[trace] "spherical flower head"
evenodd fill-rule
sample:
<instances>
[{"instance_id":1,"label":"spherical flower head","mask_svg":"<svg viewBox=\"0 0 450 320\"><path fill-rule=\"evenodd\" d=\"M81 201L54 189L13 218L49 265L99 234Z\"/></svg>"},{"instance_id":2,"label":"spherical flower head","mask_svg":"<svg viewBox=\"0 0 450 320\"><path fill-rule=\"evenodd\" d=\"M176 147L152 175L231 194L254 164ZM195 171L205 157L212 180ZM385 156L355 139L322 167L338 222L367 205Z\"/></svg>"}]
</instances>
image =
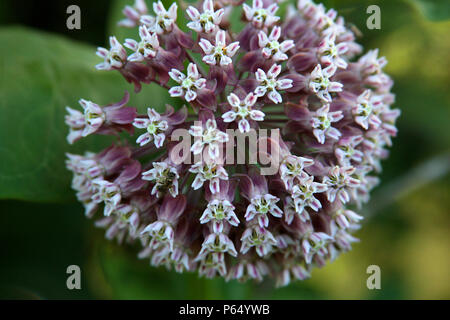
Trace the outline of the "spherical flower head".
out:
<instances>
[{"instance_id":1,"label":"spherical flower head","mask_svg":"<svg viewBox=\"0 0 450 320\"><path fill-rule=\"evenodd\" d=\"M95 66L99 70L108 70L119 69L123 67L127 59L127 54L125 50L118 40L113 36L109 38L110 46L110 50L100 47L97 50L97 55L105 60L103 62Z\"/></svg>"},{"instance_id":2,"label":"spherical flower head","mask_svg":"<svg viewBox=\"0 0 450 320\"><path fill-rule=\"evenodd\" d=\"M286 52L293 48L295 45L292 40L285 40L281 42L278 41L281 35L281 28L277 26L274 26L269 36L263 31L258 32L258 42L259 46L262 50L262 54L264 58L269 59L273 59L275 62L287 60L288 58Z\"/></svg>"},{"instance_id":3,"label":"spherical flower head","mask_svg":"<svg viewBox=\"0 0 450 320\"><path fill-rule=\"evenodd\" d=\"M214 9L214 5L213 0L205 0L203 3L203 11L201 14L194 6L189 6L186 11L191 21L186 25L191 29L197 32L212 33L218 30L224 14L225 10L222 8L216 11Z\"/></svg>"},{"instance_id":4,"label":"spherical flower head","mask_svg":"<svg viewBox=\"0 0 450 320\"><path fill-rule=\"evenodd\" d=\"M139 136L136 141L141 147L154 140L155 147L160 148L164 144L165 136L165 132L168 128L168 122L162 119L160 114L153 109L148 107L147 112L148 118L136 118L133 123L133 126L139 129L146 129L147 132Z\"/></svg>"},{"instance_id":5,"label":"spherical flower head","mask_svg":"<svg viewBox=\"0 0 450 320\"><path fill-rule=\"evenodd\" d=\"M239 48L239 42L234 42L226 46L226 31L220 30L216 33L215 40L215 45L212 45L209 41L205 39L201 39L199 42L199 46L201 47L205 54L202 60L206 63L210 65L214 65L227 66L232 63L232 58L235 54Z\"/></svg>"},{"instance_id":6,"label":"spherical flower head","mask_svg":"<svg viewBox=\"0 0 450 320\"><path fill-rule=\"evenodd\" d=\"M179 97L183 96L187 102L191 102L197 98L197 90L204 88L206 84L206 80L200 77L197 66L193 63L189 63L187 70L187 76L178 70L177 69L173 69L169 72L169 76L175 81L181 85L170 88L169 92L172 97Z\"/></svg>"},{"instance_id":7,"label":"spherical flower head","mask_svg":"<svg viewBox=\"0 0 450 320\"><path fill-rule=\"evenodd\" d=\"M277 104L283 101L282 97L278 90L285 90L291 88L293 85L293 81L290 79L277 79L277 78L281 71L281 66L274 64L268 71L267 73L260 69L257 70L255 76L258 83L259 84L255 90L255 95L259 97L267 96L273 103Z\"/></svg>"},{"instance_id":8,"label":"spherical flower head","mask_svg":"<svg viewBox=\"0 0 450 320\"><path fill-rule=\"evenodd\" d=\"M232 108L230 111L228 111L222 115L223 120L227 123L237 121L238 123L238 128L241 133L246 133L250 131L250 125L249 120L258 121L264 121L264 117L265 115L262 111L253 109L253 107L256 102L258 97L254 93L250 92L245 98L242 102L236 94L232 93L227 97L228 102Z\"/></svg>"},{"instance_id":9,"label":"spherical flower head","mask_svg":"<svg viewBox=\"0 0 450 320\"><path fill-rule=\"evenodd\" d=\"M270 27L280 20L280 17L274 15L278 9L278 4L274 3L270 5L266 8L264 8L264 2L261 0L253 0L252 7L251 7L243 3L243 8L245 15L246 19L251 22L254 27L259 28Z\"/></svg>"},{"instance_id":10,"label":"spherical flower head","mask_svg":"<svg viewBox=\"0 0 450 320\"><path fill-rule=\"evenodd\" d=\"M126 39L124 46L134 51L132 55L128 56L127 60L130 61L140 62L146 59L150 59L155 57L159 46L159 42L158 37L156 33L151 33L145 25L139 26L139 34L141 39L140 43L132 39Z\"/></svg>"}]
</instances>

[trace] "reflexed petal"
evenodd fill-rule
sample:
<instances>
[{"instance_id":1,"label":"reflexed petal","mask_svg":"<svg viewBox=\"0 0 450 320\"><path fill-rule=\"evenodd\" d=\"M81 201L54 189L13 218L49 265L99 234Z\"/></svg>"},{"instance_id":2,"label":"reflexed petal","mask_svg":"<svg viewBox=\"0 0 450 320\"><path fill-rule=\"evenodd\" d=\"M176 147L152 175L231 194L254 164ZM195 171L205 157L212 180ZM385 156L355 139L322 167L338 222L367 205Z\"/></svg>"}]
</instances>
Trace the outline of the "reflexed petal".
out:
<instances>
[{"instance_id":1,"label":"reflexed petal","mask_svg":"<svg viewBox=\"0 0 450 320\"><path fill-rule=\"evenodd\" d=\"M223 114L222 117L225 123L226 122L233 122L236 118L237 115L236 112L235 112L231 110L232 111L229 111Z\"/></svg>"}]
</instances>

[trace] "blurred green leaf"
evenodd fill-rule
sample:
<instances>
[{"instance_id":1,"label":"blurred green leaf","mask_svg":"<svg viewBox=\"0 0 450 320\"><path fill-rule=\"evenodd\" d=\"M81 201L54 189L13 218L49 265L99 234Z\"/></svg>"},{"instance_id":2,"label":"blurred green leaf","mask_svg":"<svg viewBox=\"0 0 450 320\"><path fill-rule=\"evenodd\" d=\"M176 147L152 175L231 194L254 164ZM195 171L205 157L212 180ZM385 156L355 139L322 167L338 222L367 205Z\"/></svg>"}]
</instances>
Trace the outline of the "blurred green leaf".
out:
<instances>
[{"instance_id":1,"label":"blurred green leaf","mask_svg":"<svg viewBox=\"0 0 450 320\"><path fill-rule=\"evenodd\" d=\"M450 18L450 1L446 0L410 0L419 10L423 14L424 14L427 19L434 21L442 21L446 20Z\"/></svg>"},{"instance_id":2,"label":"blurred green leaf","mask_svg":"<svg viewBox=\"0 0 450 320\"><path fill-rule=\"evenodd\" d=\"M103 105L120 100L126 90L132 93L133 89L117 72L98 72L94 67L99 61L94 48L52 35L16 27L0 29L0 41L2 45L0 49L0 159L0 199L15 199L44 202L55 202L71 200L74 194L70 187L70 173L64 168L65 152L81 153L87 150L98 151L111 139L104 137L89 137L70 146L66 143L67 128L64 122L65 106L78 107L78 99L83 98L91 100ZM132 97L130 104L138 107L143 111L150 100L154 108L161 109L168 99L168 93L160 91L155 85L147 86L138 97Z\"/></svg>"}]
</instances>

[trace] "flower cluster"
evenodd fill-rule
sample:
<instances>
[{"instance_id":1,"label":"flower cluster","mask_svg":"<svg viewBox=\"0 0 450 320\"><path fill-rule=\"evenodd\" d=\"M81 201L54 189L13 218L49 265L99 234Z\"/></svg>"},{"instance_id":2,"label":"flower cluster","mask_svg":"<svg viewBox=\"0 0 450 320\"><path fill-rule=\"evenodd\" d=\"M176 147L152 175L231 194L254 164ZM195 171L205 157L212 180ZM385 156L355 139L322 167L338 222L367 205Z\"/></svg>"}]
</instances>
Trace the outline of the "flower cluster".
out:
<instances>
[{"instance_id":1,"label":"flower cluster","mask_svg":"<svg viewBox=\"0 0 450 320\"><path fill-rule=\"evenodd\" d=\"M79 100L82 111L67 107L66 124L70 127L67 139L70 144L89 135L104 134L114 136L118 141L101 152L81 155L67 154L67 168L74 173L72 186L88 217L98 217L96 225L106 229L106 238L142 244L139 258L149 258L152 265L173 268L178 272L197 271L201 276L260 281L266 276L274 278L279 286L308 278L312 268L333 260L342 252L350 250L362 217L354 212L369 199L369 193L378 181L376 176L397 132L395 122L400 113L398 109L391 109L395 96L390 92L393 82L383 71L386 61L374 50L362 55L362 47L355 42L355 37L335 11L308 0L299 0L296 7L290 6L285 17L278 16L278 1L258 0L243 5L242 1L206 0L190 5L183 14L175 2L167 9L160 1L153 3L153 13L143 0L136 0L135 4L125 7L121 26L136 28L136 39L119 39L110 36L110 49L99 48L97 53L103 60L96 69L117 71L139 91L146 84L159 85L183 103L183 108L148 105L142 114L128 104L128 92L120 102L104 106L84 99ZM256 151L256 163L238 163L239 152L224 155L224 147L235 150L239 141L234 133L256 135L257 146L271 144L264 152ZM232 9L241 11L245 27L238 32L231 31L229 18ZM276 173L264 174L262 156L276 162ZM172 138L182 129L192 141L186 150L178 139ZM259 129L279 130L279 139L269 138ZM118 134L124 131L136 135L131 141ZM255 157L254 149L244 151L245 159ZM179 24L181 13L188 19L186 25Z\"/></svg>"}]
</instances>

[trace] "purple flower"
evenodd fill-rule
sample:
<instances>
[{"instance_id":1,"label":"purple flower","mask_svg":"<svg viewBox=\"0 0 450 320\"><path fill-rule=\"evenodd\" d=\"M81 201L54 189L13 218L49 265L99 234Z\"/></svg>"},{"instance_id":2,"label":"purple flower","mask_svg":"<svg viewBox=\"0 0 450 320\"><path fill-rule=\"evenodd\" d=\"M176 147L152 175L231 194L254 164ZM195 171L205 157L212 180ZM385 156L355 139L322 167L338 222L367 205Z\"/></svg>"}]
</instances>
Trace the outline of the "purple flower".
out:
<instances>
[{"instance_id":1,"label":"purple flower","mask_svg":"<svg viewBox=\"0 0 450 320\"><path fill-rule=\"evenodd\" d=\"M347 43L343 42L336 44L336 34L334 33L325 37L319 45L318 51L320 55L320 61L326 65L332 65L337 68L346 69L348 65L346 61L342 56L348 51L348 47Z\"/></svg>"},{"instance_id":2,"label":"purple flower","mask_svg":"<svg viewBox=\"0 0 450 320\"><path fill-rule=\"evenodd\" d=\"M177 196L179 192L178 187L178 182L179 176L178 172L177 167L170 163L171 162L167 160L160 162L153 162L153 168L147 171L142 173L142 179L147 180L153 183L153 187L151 191L151 195L155 195L159 197L166 192L169 192L173 197Z\"/></svg>"},{"instance_id":3,"label":"purple flower","mask_svg":"<svg viewBox=\"0 0 450 320\"><path fill-rule=\"evenodd\" d=\"M136 143L142 146L153 140L154 140L155 145L158 149L163 145L165 138L164 132L168 129L168 122L162 119L160 114L153 109L149 108L147 109L148 119L143 118L136 118L133 123L133 126L140 129L145 129L148 131L137 138Z\"/></svg>"},{"instance_id":4,"label":"purple flower","mask_svg":"<svg viewBox=\"0 0 450 320\"><path fill-rule=\"evenodd\" d=\"M174 244L174 228L180 216L184 211L186 207L186 198L181 195L174 198L170 196L165 197L162 204L157 213L158 220L150 224L144 228L141 234L148 234L151 240L149 246L152 246L156 248L168 246L172 251Z\"/></svg>"},{"instance_id":5,"label":"purple flower","mask_svg":"<svg viewBox=\"0 0 450 320\"><path fill-rule=\"evenodd\" d=\"M186 26L177 21L177 4L173 3L166 9L161 1L153 3L154 16L150 15L144 1L136 0L133 6L126 6L123 12L126 18L118 24L135 28L136 40L126 39L123 45L114 36L110 36L110 49L98 48L97 54L104 60L96 68L117 71L139 91L147 85L158 85L185 105L177 110L168 105L160 112L162 106L152 105L143 115L128 105L128 93L120 102L104 106L81 98L79 110L67 107L68 142L72 143L89 135L109 135L115 142L99 153L87 152L82 155L67 154L66 167L73 173L72 186L88 218L96 219L95 225L105 229L105 238L142 246L138 258L149 259L151 266L161 266L180 272L191 271L208 278L219 276L226 279L262 281L264 277L272 277L278 287L309 278L314 267L320 267L334 260L358 241L352 234L359 229L363 217L354 211L369 200L371 190L380 182L381 160L386 159L397 131L395 123L401 112L393 107L395 96L390 92L394 81L382 70L388 61L376 49L365 53L347 23L333 10L309 0L298 0L297 7L289 6L283 19L276 15L279 1L253 0L251 7L241 1L207 0L185 6ZM230 20L232 14L242 15L245 24L241 30ZM193 31L184 33L185 26ZM131 50L129 57L124 46ZM126 131L132 139L123 136Z\"/></svg>"},{"instance_id":6,"label":"purple flower","mask_svg":"<svg viewBox=\"0 0 450 320\"><path fill-rule=\"evenodd\" d=\"M304 237L301 243L302 251L306 263L309 264L311 263L314 256L316 255L324 257L328 252L326 247L329 242L333 240L333 238L327 234L322 232L314 232Z\"/></svg>"},{"instance_id":7,"label":"purple flower","mask_svg":"<svg viewBox=\"0 0 450 320\"><path fill-rule=\"evenodd\" d=\"M333 112L329 112L329 104L324 105L314 113L311 119L311 125L313 128L313 133L319 143L324 144L326 136L336 140L341 136L341 132L330 125L334 122L337 122L343 118L342 112L340 111Z\"/></svg>"},{"instance_id":8,"label":"purple flower","mask_svg":"<svg viewBox=\"0 0 450 320\"><path fill-rule=\"evenodd\" d=\"M227 279L235 279L239 281L244 282L250 279L255 280L259 282L263 280L263 276L267 275L268 272L268 268L265 263L261 261L257 261L255 264L250 261L246 261L244 260L231 268L228 274Z\"/></svg>"},{"instance_id":9,"label":"purple flower","mask_svg":"<svg viewBox=\"0 0 450 320\"><path fill-rule=\"evenodd\" d=\"M126 18L118 22L119 27L120 26L127 27L134 27L137 25L139 25L139 21L142 15L146 15L148 11L148 9L146 5L144 0L135 0L135 4L132 6L128 6L128 5L123 9L123 13L126 17Z\"/></svg>"},{"instance_id":10,"label":"purple flower","mask_svg":"<svg viewBox=\"0 0 450 320\"><path fill-rule=\"evenodd\" d=\"M330 169L329 174L323 178L323 184L328 186L327 192L326 190L328 201L333 202L337 198L344 204L350 201L349 189L354 188L358 186L360 182L356 179L351 176L355 172L355 168L350 166L348 167L343 167L335 166Z\"/></svg>"},{"instance_id":11,"label":"purple flower","mask_svg":"<svg viewBox=\"0 0 450 320\"><path fill-rule=\"evenodd\" d=\"M301 180L299 184L294 185L291 192L291 196L294 206L294 211L290 211L288 216L286 216L286 221L289 225L291 223L294 217L294 212L302 218L302 214L304 210L308 207L317 212L322 208L322 204L318 199L314 197L314 194L324 192L327 190L327 186L325 184L319 183L313 181L313 177L309 177Z\"/></svg>"},{"instance_id":12,"label":"purple flower","mask_svg":"<svg viewBox=\"0 0 450 320\"><path fill-rule=\"evenodd\" d=\"M220 180L228 180L228 174L224 167L220 164L212 163L205 162L205 163L200 162L195 164L190 168L189 167L189 172L196 174L194 181L192 183L192 188L195 190L201 188L206 181L210 182L209 183L209 188L212 194L220 192Z\"/></svg>"},{"instance_id":13,"label":"purple flower","mask_svg":"<svg viewBox=\"0 0 450 320\"><path fill-rule=\"evenodd\" d=\"M278 41L281 35L281 28L277 26L274 26L269 36L263 31L258 32L258 42L260 49L261 47L263 57L267 59L272 59L276 62L286 60L288 59L286 52L293 48L295 46L293 40L285 40L281 43Z\"/></svg>"},{"instance_id":14,"label":"purple flower","mask_svg":"<svg viewBox=\"0 0 450 320\"><path fill-rule=\"evenodd\" d=\"M176 3L173 3L167 11L161 1L153 2L153 9L157 17L154 17L149 15L145 15L141 16L140 22L148 27L150 31L159 34L163 34L172 31L176 21L177 17L177 9L178 7Z\"/></svg>"},{"instance_id":15,"label":"purple flower","mask_svg":"<svg viewBox=\"0 0 450 320\"><path fill-rule=\"evenodd\" d=\"M310 90L315 93L322 100L326 103L332 101L331 97L330 92L338 92L342 91L342 84L330 80L336 71L336 65L331 65L323 69L319 63L311 73L310 77L309 86Z\"/></svg>"},{"instance_id":16,"label":"purple flower","mask_svg":"<svg viewBox=\"0 0 450 320\"><path fill-rule=\"evenodd\" d=\"M104 214L105 216L109 216L118 206L121 200L121 192L119 186L113 182L111 182L101 179L97 179L93 181L93 189L95 193L92 198L94 202L98 203L103 202L105 203Z\"/></svg>"},{"instance_id":17,"label":"purple flower","mask_svg":"<svg viewBox=\"0 0 450 320\"><path fill-rule=\"evenodd\" d=\"M127 55L125 50L123 47L114 36L109 38L110 46L110 50L100 47L97 50L97 55L105 60L104 62L97 65L96 64L96 68L100 70L106 70L119 69L123 67L127 59Z\"/></svg>"},{"instance_id":18,"label":"purple flower","mask_svg":"<svg viewBox=\"0 0 450 320\"><path fill-rule=\"evenodd\" d=\"M71 144L80 139L94 133L99 133L106 134L123 130L130 131L131 127L130 125L136 115L136 109L125 106L128 101L129 97L127 92L121 102L103 107L101 107L91 101L80 99L79 102L83 109L84 113L66 106L68 114L65 118L65 122L69 127L70 131L67 137L68 142Z\"/></svg>"},{"instance_id":19,"label":"purple flower","mask_svg":"<svg viewBox=\"0 0 450 320\"><path fill-rule=\"evenodd\" d=\"M373 96L371 90L365 90L362 94L357 97L356 105L352 109L352 113L355 119L355 122L359 124L362 127L367 130L370 125L376 128L381 125L381 119L377 116L377 112L382 106L382 102L381 97Z\"/></svg>"},{"instance_id":20,"label":"purple flower","mask_svg":"<svg viewBox=\"0 0 450 320\"><path fill-rule=\"evenodd\" d=\"M204 148L207 148L210 159L215 159L219 158L221 144L222 144L228 141L228 137L226 133L221 131L217 127L217 122L213 119L207 119L205 123L201 126L195 125L190 127L189 132L196 140L192 146L191 149L194 155L201 154Z\"/></svg>"},{"instance_id":21,"label":"purple flower","mask_svg":"<svg viewBox=\"0 0 450 320\"><path fill-rule=\"evenodd\" d=\"M280 18L274 15L278 9L278 7L275 3L270 5L266 8L264 8L264 4L263 0L253 0L252 8L244 3L243 8L245 15L246 19L251 22L254 27L258 28L269 27L276 23Z\"/></svg>"},{"instance_id":22,"label":"purple flower","mask_svg":"<svg viewBox=\"0 0 450 320\"><path fill-rule=\"evenodd\" d=\"M279 173L284 185L287 190L292 190L292 189L296 182L300 181L308 177L307 173L304 170L305 168L313 165L314 161L310 159L289 154L289 155L285 156L280 165Z\"/></svg>"},{"instance_id":23,"label":"purple flower","mask_svg":"<svg viewBox=\"0 0 450 320\"><path fill-rule=\"evenodd\" d=\"M126 58L130 61L134 61L138 62L142 61L146 59L150 59L155 57L159 46L159 42L158 37L156 33L151 34L145 25L139 27L139 34L141 39L140 43L132 39L126 39L124 45L131 50L135 51L135 53Z\"/></svg>"},{"instance_id":24,"label":"purple flower","mask_svg":"<svg viewBox=\"0 0 450 320\"><path fill-rule=\"evenodd\" d=\"M253 246L256 252L260 257L264 257L270 254L274 250L274 246L276 246L277 242L271 232L257 225L252 225L245 230L242 235L241 239L240 239L242 243L241 247L240 252L244 254L248 252Z\"/></svg>"}]
</instances>

